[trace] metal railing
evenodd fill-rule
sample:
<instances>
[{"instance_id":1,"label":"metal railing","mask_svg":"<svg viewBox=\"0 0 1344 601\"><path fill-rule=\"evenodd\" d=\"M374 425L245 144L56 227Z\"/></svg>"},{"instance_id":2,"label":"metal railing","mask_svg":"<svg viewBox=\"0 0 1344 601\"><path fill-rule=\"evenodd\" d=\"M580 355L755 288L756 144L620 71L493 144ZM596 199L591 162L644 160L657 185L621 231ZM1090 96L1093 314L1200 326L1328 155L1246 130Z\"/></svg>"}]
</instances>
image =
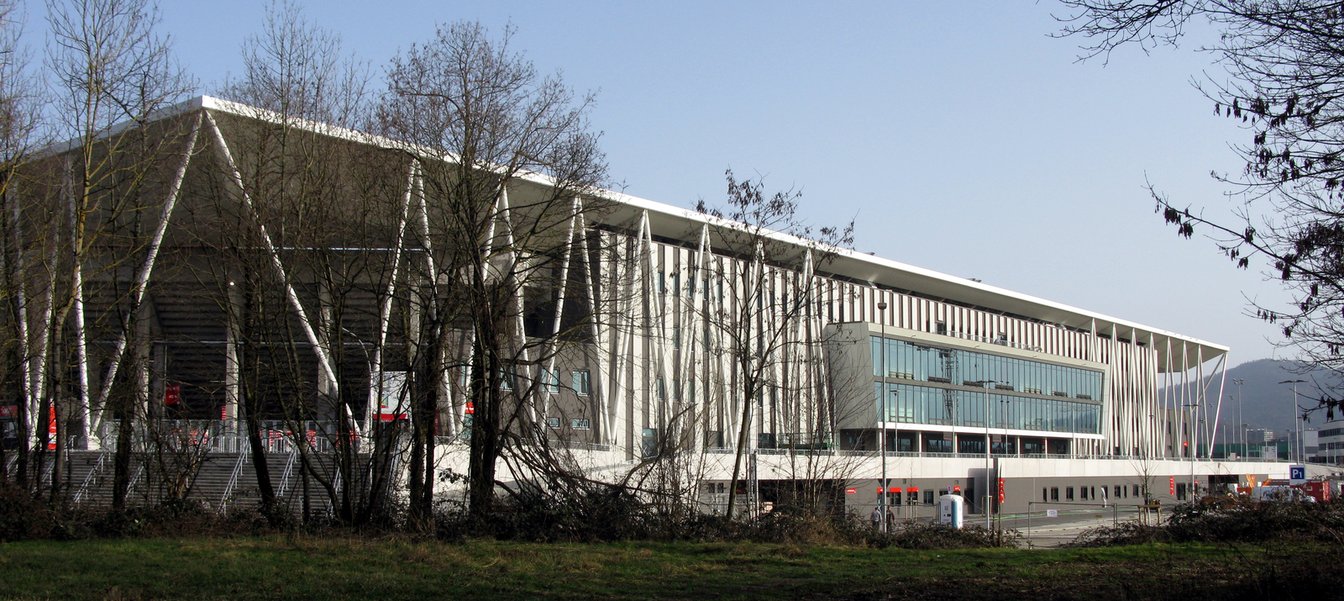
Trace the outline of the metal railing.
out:
<instances>
[{"instance_id":1,"label":"metal railing","mask_svg":"<svg viewBox=\"0 0 1344 601\"><path fill-rule=\"evenodd\" d=\"M236 462L232 470L219 504L219 510L222 514L226 508L238 483L247 455L243 453L238 453Z\"/></svg>"},{"instance_id":2,"label":"metal railing","mask_svg":"<svg viewBox=\"0 0 1344 601\"><path fill-rule=\"evenodd\" d=\"M160 420L136 423L130 438L133 449L164 448L171 451L197 451L227 453L245 452L250 449L247 433L238 422L214 420ZM311 451L325 453L338 449L340 437L336 421L308 420L298 422L268 420L260 423L259 432L264 451L271 453L288 453L297 450L298 445L304 445ZM119 443L119 422L103 423L96 435L103 450L115 450ZM351 434L350 439L358 447L360 439Z\"/></svg>"},{"instance_id":3,"label":"metal railing","mask_svg":"<svg viewBox=\"0 0 1344 601\"><path fill-rule=\"evenodd\" d=\"M276 494L277 499L282 498L286 495L294 470L294 466L298 457L298 453L291 453L288 458Z\"/></svg>"},{"instance_id":4,"label":"metal railing","mask_svg":"<svg viewBox=\"0 0 1344 601\"><path fill-rule=\"evenodd\" d=\"M96 462L91 468L83 480L79 488L73 497L73 502L77 504L81 501L89 489L91 484L104 467L108 454L106 453L100 453Z\"/></svg>"}]
</instances>

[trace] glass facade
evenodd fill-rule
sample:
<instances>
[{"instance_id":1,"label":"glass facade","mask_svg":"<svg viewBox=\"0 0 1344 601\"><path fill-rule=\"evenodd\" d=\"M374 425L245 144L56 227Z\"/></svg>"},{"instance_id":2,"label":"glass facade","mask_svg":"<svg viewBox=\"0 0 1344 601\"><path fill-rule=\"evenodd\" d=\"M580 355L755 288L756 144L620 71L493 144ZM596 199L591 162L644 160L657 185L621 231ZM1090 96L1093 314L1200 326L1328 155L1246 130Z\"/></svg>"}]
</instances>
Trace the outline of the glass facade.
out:
<instances>
[{"instance_id":1,"label":"glass facade","mask_svg":"<svg viewBox=\"0 0 1344 601\"><path fill-rule=\"evenodd\" d=\"M871 336L875 400L880 414L885 407L886 421L915 424L1003 428L1049 432L1100 434L1102 375L1100 371L973 351L926 346L902 340Z\"/></svg>"}]
</instances>

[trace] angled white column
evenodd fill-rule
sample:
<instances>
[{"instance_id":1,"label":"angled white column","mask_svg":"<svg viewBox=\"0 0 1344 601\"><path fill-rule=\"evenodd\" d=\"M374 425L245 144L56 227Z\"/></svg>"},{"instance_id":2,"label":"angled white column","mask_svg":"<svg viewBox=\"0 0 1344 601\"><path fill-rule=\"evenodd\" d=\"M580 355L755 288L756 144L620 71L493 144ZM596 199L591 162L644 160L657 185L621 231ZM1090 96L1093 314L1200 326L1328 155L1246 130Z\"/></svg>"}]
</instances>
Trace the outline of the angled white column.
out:
<instances>
[{"instance_id":1,"label":"angled white column","mask_svg":"<svg viewBox=\"0 0 1344 601\"><path fill-rule=\"evenodd\" d=\"M383 366L383 354L390 325L391 314L410 214L411 202L417 188L420 167L418 160L412 159L408 167L407 179L397 226L390 272L379 309L378 336L373 351L370 368L370 390L368 402L364 415L363 431L367 432L371 431L382 397L386 393L384 389Z\"/></svg>"},{"instance_id":2,"label":"angled white column","mask_svg":"<svg viewBox=\"0 0 1344 601\"><path fill-rule=\"evenodd\" d=\"M131 293L131 305L126 314L126 321L119 330L107 371L103 378L96 403L90 406L86 394L81 400L81 409L89 418L89 430L96 433L103 422L103 412L127 349L128 334L140 312L151 276L175 207L180 195L181 187L188 169L203 117L198 113L184 145L183 158L175 172L169 186L168 194L147 248L146 255L137 271ZM82 302L76 314L78 330L81 334L79 343L81 352L80 356L82 387L87 390L87 355L84 349L86 343L84 336Z\"/></svg>"},{"instance_id":3,"label":"angled white column","mask_svg":"<svg viewBox=\"0 0 1344 601\"><path fill-rule=\"evenodd\" d=\"M339 398L339 379L337 375L325 341L319 337L290 279L271 237L243 183L241 174L220 129L207 111L204 115L214 139L216 148L229 170L229 182L238 194L242 203L255 223L264 247L270 259L270 263L279 281L283 283L285 295L298 320L301 329L312 346L324 376L333 384L333 398ZM359 424L347 403L341 403L343 409L352 423Z\"/></svg>"},{"instance_id":4,"label":"angled white column","mask_svg":"<svg viewBox=\"0 0 1344 601\"><path fill-rule=\"evenodd\" d=\"M570 203L571 213L565 238L564 251L559 278L559 287L549 342L543 347L541 355L546 361L544 365L539 361L536 369L533 373L533 382L534 406L541 407L540 413L542 417L549 415L550 394L546 389L547 384L544 380L544 374L549 373L556 378L560 377L555 370L556 358L559 347L559 336L568 288L568 281L572 258L578 247L575 238L583 205L579 198L575 197ZM601 403L595 403L599 408Z\"/></svg>"},{"instance_id":5,"label":"angled white column","mask_svg":"<svg viewBox=\"0 0 1344 601\"><path fill-rule=\"evenodd\" d=\"M81 230L79 226L71 172L72 164L68 155L63 161L62 195L66 204L67 227L70 229L71 283L72 305L71 310L74 321L75 336L77 399L77 408L80 439L88 441L90 429L89 419L89 382L88 343L85 319L84 302L83 261L82 236L75 234Z\"/></svg>"}]
</instances>

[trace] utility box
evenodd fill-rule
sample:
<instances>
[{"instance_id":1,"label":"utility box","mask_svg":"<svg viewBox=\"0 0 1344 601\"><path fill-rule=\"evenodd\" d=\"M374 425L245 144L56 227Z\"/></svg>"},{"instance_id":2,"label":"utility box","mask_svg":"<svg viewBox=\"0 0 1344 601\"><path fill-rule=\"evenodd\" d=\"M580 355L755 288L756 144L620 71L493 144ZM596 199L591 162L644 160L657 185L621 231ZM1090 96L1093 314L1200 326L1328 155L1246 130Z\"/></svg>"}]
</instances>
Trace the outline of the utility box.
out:
<instances>
[{"instance_id":1,"label":"utility box","mask_svg":"<svg viewBox=\"0 0 1344 601\"><path fill-rule=\"evenodd\" d=\"M948 525L955 529L962 529L964 518L965 499L960 495L952 494L945 494L939 497L939 519L940 523Z\"/></svg>"}]
</instances>

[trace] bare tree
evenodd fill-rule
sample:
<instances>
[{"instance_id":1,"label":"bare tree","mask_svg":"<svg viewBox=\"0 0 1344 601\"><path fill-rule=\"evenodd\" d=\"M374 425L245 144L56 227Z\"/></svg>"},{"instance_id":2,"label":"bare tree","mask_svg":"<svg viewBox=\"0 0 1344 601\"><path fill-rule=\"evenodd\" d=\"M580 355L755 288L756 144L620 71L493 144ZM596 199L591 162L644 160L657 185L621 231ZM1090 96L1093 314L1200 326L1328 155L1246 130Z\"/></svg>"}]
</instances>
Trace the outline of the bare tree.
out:
<instances>
[{"instance_id":1,"label":"bare tree","mask_svg":"<svg viewBox=\"0 0 1344 601\"><path fill-rule=\"evenodd\" d=\"M1173 200L1149 184L1158 213L1186 239L1200 227L1238 268L1249 268L1253 261L1260 261L1268 277L1278 279L1294 298L1288 306L1252 306L1255 317L1282 327L1282 345L1297 348L1310 365L1344 371L1344 278L1344 185L1344 97L1339 93L1344 86L1344 9L1336 2L1309 0L1165 0L1153 3L1128 0L1063 0L1068 13L1061 17L1063 35L1083 38L1083 57L1106 57L1116 48L1134 44L1146 50L1180 42L1194 24L1206 24L1218 32L1202 48L1223 71L1196 85L1212 100L1215 114L1240 124L1246 137L1232 147L1244 166L1239 172L1214 175L1239 202L1232 220L1208 218L1187 201ZM1332 417L1341 400L1328 398L1321 404Z\"/></svg>"},{"instance_id":2,"label":"bare tree","mask_svg":"<svg viewBox=\"0 0 1344 601\"><path fill-rule=\"evenodd\" d=\"M491 515L496 467L510 426L536 421L526 392L536 387L511 385L521 372L531 382L541 381L542 358L555 355L560 340L557 327L525 332L525 291L571 256L578 239L573 228L577 216L591 207L590 195L605 176L605 162L586 120L592 96L575 97L557 76L543 76L510 46L512 29L493 39L480 24L441 25L433 39L394 58L388 67L388 87L379 108L379 129L406 144L406 154L416 160L423 184L422 227L415 245L428 251L416 263L419 294L411 300L418 324L410 354L412 395L411 508L413 518L428 518L433 500L435 417L447 391L442 384L449 370L469 370L468 398L474 410L470 423L469 512L479 519ZM449 352L452 340L463 340L469 350L465 361ZM525 180L543 185L522 185Z\"/></svg>"},{"instance_id":3,"label":"bare tree","mask_svg":"<svg viewBox=\"0 0 1344 601\"><path fill-rule=\"evenodd\" d=\"M0 387L10 404L0 405L4 413L0 418L0 481L16 475L20 485L26 485L31 433L28 402L24 402L25 366L29 365L25 312L26 296L23 251L23 233L19 224L22 214L18 193L21 187L17 176L39 142L34 138L37 132L39 98L35 92L41 87L27 71L28 57L19 46L20 24L16 0L1 0L0 5L0 295L3 312L0 316ZM12 474L9 453L11 449L17 453Z\"/></svg>"},{"instance_id":4,"label":"bare tree","mask_svg":"<svg viewBox=\"0 0 1344 601\"><path fill-rule=\"evenodd\" d=\"M837 249L852 244L853 222L841 227L810 228L797 212L801 193L791 191L767 193L760 181L739 180L728 170L725 206L720 209L699 203L696 209L718 220L719 233L713 244L716 258L704 268L717 293L705 307L706 341L730 363L725 375L725 398L734 400L724 405L737 411L718 418L735 428L734 462L729 486L728 515L733 516L737 490L748 449L779 446L781 432L790 435L785 444L816 446L832 432L833 418L824 382L807 374L821 354L821 336L816 293L817 269L831 259ZM752 431L759 433L756 442L748 439ZM797 386L795 382L811 382L812 386Z\"/></svg>"},{"instance_id":5,"label":"bare tree","mask_svg":"<svg viewBox=\"0 0 1344 601\"><path fill-rule=\"evenodd\" d=\"M293 446L301 456L304 482L311 476L319 482L344 520L359 521L380 510L365 504L381 497L353 498L364 491L355 484L363 473L355 446L347 443L359 437L366 421L344 386L359 380L345 373L350 362L373 377L376 368L358 361L372 343L382 344L366 329L356 333L357 311L379 296L393 269L376 249L386 247L380 220L393 213L391 204L378 204L396 195L373 190L368 184L374 180L355 158L369 152L339 141L322 128L356 126L366 121L366 67L342 51L339 37L305 22L299 8L288 2L272 3L262 32L243 44L244 77L225 86L224 95L247 104L243 112L256 112L254 121L234 127L232 147L245 151L226 170L237 169L236 189L222 201L247 206L239 234L227 244L235 273L214 273L211 281L245 284L243 291L222 290L220 296L238 330L241 387L236 404L248 438L263 507L272 515L277 501L266 463L266 443L261 439L262 415L267 412L287 418ZM312 449L304 423L319 417L334 417L334 427L315 428L332 450L336 472L324 472L310 456ZM315 381L318 390L278 389L265 383ZM315 285L317 295L300 301L297 289ZM310 359L323 366L319 374L303 374ZM267 290L296 290L294 295L265 294ZM352 247L369 250L361 255L342 251ZM356 357L346 357L348 346L355 345ZM381 448L377 455L385 458L392 448ZM374 470L375 477L386 478L386 470Z\"/></svg>"},{"instance_id":6,"label":"bare tree","mask_svg":"<svg viewBox=\"0 0 1344 601\"><path fill-rule=\"evenodd\" d=\"M170 57L168 42L153 32L158 15L145 0L82 0L71 3L48 3L51 37L46 64L52 90L55 135L73 140L63 151L49 156L31 169L36 181L24 195L46 203L45 240L21 240L28 252L43 254L35 268L44 279L33 286L41 296L25 317L31 322L28 354L37 361L25 385L30 411L27 426L32 430L33 414L56 415L58 428L52 441L42 429L38 449L54 444L57 455L52 480L52 498L59 496L61 458L69 438L92 442L108 413L122 417L118 449L115 503L124 501L130 459L131 422L146 409L147 379L120 370L142 311L143 289L113 275L123 269L145 271L140 251L155 248L150 225L156 206L146 199L171 188L171 169L165 174L165 159L182 154L182 134L172 135L172 127L151 132L142 127L158 111L184 97L190 83ZM94 377L90 333L97 325L85 321L85 303L91 281L102 279L96 285L114 296L115 310L106 313L113 323L103 324L118 342L107 353L108 372ZM132 378L135 399L116 400L112 393L123 378Z\"/></svg>"}]
</instances>

